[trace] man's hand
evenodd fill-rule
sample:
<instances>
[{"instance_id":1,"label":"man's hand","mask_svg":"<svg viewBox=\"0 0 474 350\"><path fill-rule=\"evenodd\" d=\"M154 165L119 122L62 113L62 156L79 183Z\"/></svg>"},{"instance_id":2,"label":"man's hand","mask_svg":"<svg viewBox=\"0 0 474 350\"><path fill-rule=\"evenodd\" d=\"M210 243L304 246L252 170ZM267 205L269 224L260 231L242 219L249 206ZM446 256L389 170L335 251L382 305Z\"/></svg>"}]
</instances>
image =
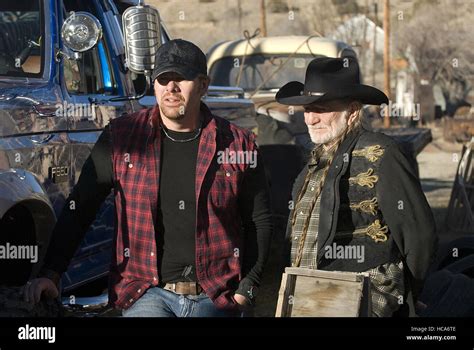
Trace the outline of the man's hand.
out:
<instances>
[{"instance_id":1,"label":"man's hand","mask_svg":"<svg viewBox=\"0 0 474 350\"><path fill-rule=\"evenodd\" d=\"M52 280L48 278L37 278L27 282L22 288L21 292L25 301L34 304L38 303L43 295L48 298L54 298L58 297L59 293L58 289Z\"/></svg>"},{"instance_id":2,"label":"man's hand","mask_svg":"<svg viewBox=\"0 0 474 350\"><path fill-rule=\"evenodd\" d=\"M240 294L234 294L234 300L243 308L244 308L250 305L250 303L246 297Z\"/></svg>"}]
</instances>

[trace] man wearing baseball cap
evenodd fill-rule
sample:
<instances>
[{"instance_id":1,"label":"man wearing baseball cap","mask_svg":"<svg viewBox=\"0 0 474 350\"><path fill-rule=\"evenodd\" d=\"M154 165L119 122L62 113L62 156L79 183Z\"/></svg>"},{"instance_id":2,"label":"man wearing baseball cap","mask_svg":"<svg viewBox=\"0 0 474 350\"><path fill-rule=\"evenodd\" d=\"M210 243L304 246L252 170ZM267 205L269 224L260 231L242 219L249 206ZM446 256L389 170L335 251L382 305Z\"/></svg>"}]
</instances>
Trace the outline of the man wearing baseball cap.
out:
<instances>
[{"instance_id":1,"label":"man wearing baseball cap","mask_svg":"<svg viewBox=\"0 0 474 350\"><path fill-rule=\"evenodd\" d=\"M213 115L201 99L207 92L209 81L205 55L197 46L187 41L179 39L167 42L158 49L152 76L157 105L130 115L114 119L99 138L82 170L81 176L59 218L39 277L24 285L25 300L37 302L42 295L56 297L60 274L64 272L101 204L109 192L114 188L116 213L115 242L109 278L109 302L127 317L173 317L240 316L254 300L268 253L272 230L269 196L264 169L253 134ZM228 160L220 155L235 152L256 156L256 162ZM75 200L75 209L71 210L68 203Z\"/></svg>"}]
</instances>

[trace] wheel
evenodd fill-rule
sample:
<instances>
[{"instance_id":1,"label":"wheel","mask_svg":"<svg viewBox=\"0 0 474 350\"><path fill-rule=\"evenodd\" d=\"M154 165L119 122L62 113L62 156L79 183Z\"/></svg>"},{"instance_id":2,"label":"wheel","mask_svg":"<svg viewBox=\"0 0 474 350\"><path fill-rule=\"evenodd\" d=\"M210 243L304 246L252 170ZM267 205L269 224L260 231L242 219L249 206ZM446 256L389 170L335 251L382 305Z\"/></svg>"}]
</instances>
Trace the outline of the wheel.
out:
<instances>
[{"instance_id":1,"label":"wheel","mask_svg":"<svg viewBox=\"0 0 474 350\"><path fill-rule=\"evenodd\" d=\"M17 250L22 246L35 246L36 242L34 224L33 218L27 208L21 205L17 205L6 212L0 223L0 246L9 247ZM34 257L31 253L35 253L29 249L24 251L30 251L30 255L26 258L14 258L0 259L0 284L14 286L22 286L29 278L32 270ZM36 254L40 253L37 249Z\"/></svg>"}]
</instances>

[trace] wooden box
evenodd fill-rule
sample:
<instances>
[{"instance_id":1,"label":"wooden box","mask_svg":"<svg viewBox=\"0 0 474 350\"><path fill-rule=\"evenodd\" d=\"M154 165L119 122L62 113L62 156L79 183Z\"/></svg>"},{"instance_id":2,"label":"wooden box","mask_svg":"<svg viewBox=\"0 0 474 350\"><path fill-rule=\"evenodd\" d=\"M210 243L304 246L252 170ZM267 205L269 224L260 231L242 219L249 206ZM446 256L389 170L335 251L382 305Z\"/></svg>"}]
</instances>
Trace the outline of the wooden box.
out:
<instances>
[{"instance_id":1,"label":"wooden box","mask_svg":"<svg viewBox=\"0 0 474 350\"><path fill-rule=\"evenodd\" d=\"M368 317L371 315L370 289L368 274L362 273L317 270L313 269L303 268L287 267L282 277L276 313L276 317Z\"/></svg>"}]
</instances>

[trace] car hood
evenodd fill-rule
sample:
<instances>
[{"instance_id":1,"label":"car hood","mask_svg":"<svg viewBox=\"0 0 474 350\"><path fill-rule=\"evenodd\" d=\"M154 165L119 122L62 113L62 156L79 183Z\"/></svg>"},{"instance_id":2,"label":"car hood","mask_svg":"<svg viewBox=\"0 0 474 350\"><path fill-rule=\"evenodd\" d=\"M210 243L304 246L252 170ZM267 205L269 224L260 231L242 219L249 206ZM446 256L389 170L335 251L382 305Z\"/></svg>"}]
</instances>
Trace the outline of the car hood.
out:
<instances>
[{"instance_id":1,"label":"car hood","mask_svg":"<svg viewBox=\"0 0 474 350\"><path fill-rule=\"evenodd\" d=\"M290 123L294 122L293 115L298 114L298 115L303 113L303 108L298 106L291 106L283 105L275 101L275 93L259 93L251 97L253 102L254 102L257 113L262 114L268 115L277 120L286 123Z\"/></svg>"}]
</instances>

